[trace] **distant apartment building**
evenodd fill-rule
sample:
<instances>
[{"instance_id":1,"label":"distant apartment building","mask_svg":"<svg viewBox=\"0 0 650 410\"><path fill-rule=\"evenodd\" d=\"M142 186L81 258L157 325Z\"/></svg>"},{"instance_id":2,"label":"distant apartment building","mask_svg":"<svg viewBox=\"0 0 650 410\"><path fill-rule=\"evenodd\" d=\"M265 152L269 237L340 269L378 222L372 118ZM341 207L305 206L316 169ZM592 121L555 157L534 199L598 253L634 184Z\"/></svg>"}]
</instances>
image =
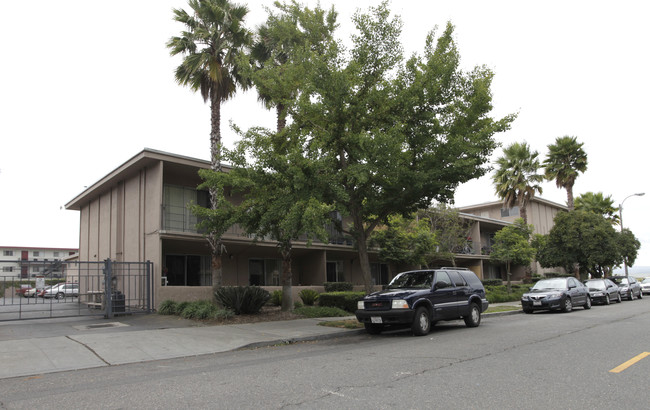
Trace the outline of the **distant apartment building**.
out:
<instances>
[{"instance_id":1,"label":"distant apartment building","mask_svg":"<svg viewBox=\"0 0 650 410\"><path fill-rule=\"evenodd\" d=\"M79 253L77 248L48 248L26 247L0 246L0 276L26 279L42 275L51 278L63 278L66 274L66 266L65 262Z\"/></svg>"},{"instance_id":2,"label":"distant apartment building","mask_svg":"<svg viewBox=\"0 0 650 410\"><path fill-rule=\"evenodd\" d=\"M567 212L568 208L564 205L559 204L539 197L533 197L527 206L528 223L533 225L535 234L545 235L549 233L554 224L554 218L560 212ZM463 214L470 214L482 218L486 218L492 220L498 220L509 223L513 223L516 219L521 217L518 205L511 208L504 208L502 200L474 205L461 207L458 210ZM556 272L564 270L560 268L547 269L540 267L542 266L535 262L531 264L531 272L541 274L551 271ZM515 267L513 274L513 279L517 280L523 278L525 267ZM498 275L486 275L486 277L500 277Z\"/></svg>"}]
</instances>

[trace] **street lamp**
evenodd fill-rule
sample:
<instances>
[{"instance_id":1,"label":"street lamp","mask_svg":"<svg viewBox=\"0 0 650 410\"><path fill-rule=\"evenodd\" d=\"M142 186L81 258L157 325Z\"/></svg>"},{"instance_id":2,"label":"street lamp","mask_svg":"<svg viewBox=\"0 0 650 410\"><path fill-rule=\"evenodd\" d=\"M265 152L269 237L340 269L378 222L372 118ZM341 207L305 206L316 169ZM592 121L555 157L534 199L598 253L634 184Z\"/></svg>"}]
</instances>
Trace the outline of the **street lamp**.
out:
<instances>
[{"instance_id":1,"label":"street lamp","mask_svg":"<svg viewBox=\"0 0 650 410\"><path fill-rule=\"evenodd\" d=\"M622 216L623 204L625 201L627 199L634 196L642 196L646 194L644 193L637 193L630 195L625 198L624 199L619 206L619 219L620 223L621 233L623 232L623 220ZM626 257L624 257L625 277L627 278L628 282L628 286L630 285L629 280L629 276L627 262Z\"/></svg>"}]
</instances>

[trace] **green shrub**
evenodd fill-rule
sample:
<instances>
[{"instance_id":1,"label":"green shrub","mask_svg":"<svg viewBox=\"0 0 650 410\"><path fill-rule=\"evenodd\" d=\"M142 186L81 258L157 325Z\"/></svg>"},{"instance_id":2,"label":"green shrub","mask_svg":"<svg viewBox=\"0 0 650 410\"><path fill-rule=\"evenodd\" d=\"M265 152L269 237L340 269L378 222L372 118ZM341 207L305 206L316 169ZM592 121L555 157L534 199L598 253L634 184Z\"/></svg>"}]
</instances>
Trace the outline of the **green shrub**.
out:
<instances>
[{"instance_id":1,"label":"green shrub","mask_svg":"<svg viewBox=\"0 0 650 410\"><path fill-rule=\"evenodd\" d=\"M510 287L512 291L508 294L506 285L496 286L485 286L486 292L486 296L487 300L491 303L516 302L519 302L523 294L529 291L529 285L525 284L522 285L518 284L514 284Z\"/></svg>"},{"instance_id":2,"label":"green shrub","mask_svg":"<svg viewBox=\"0 0 650 410\"><path fill-rule=\"evenodd\" d=\"M283 293L282 290L276 290L271 294L270 303L275 306L280 306L282 303L282 297Z\"/></svg>"},{"instance_id":3,"label":"green shrub","mask_svg":"<svg viewBox=\"0 0 650 410\"><path fill-rule=\"evenodd\" d=\"M315 302L319 297L319 293L316 291L312 289L304 289L299 292L299 296L304 304L308 306L313 306Z\"/></svg>"},{"instance_id":4,"label":"green shrub","mask_svg":"<svg viewBox=\"0 0 650 410\"><path fill-rule=\"evenodd\" d=\"M329 293L332 292L345 292L352 291L353 289L353 284L348 282L325 282L324 284L324 288L325 292Z\"/></svg>"},{"instance_id":5,"label":"green shrub","mask_svg":"<svg viewBox=\"0 0 650 410\"><path fill-rule=\"evenodd\" d=\"M268 302L271 297L269 292L257 286L248 286L244 287L239 286L235 287L222 287L216 288L214 294L218 303L225 308L233 311L236 315L243 314L253 314L258 313L264 305Z\"/></svg>"},{"instance_id":6,"label":"green shrub","mask_svg":"<svg viewBox=\"0 0 650 410\"><path fill-rule=\"evenodd\" d=\"M172 300L166 300L161 303L161 304L159 308L158 313L162 315L173 315L177 314L177 306L178 306L177 302L176 302Z\"/></svg>"},{"instance_id":7,"label":"green shrub","mask_svg":"<svg viewBox=\"0 0 650 410\"><path fill-rule=\"evenodd\" d=\"M179 302L176 307L175 314L180 315L180 313L191 303L189 302L185 301L183 302Z\"/></svg>"},{"instance_id":8,"label":"green shrub","mask_svg":"<svg viewBox=\"0 0 650 410\"><path fill-rule=\"evenodd\" d=\"M293 313L303 316L311 318L326 317L343 317L350 316L350 312L334 307L328 307L320 306L316 307L312 306L307 306L295 309Z\"/></svg>"},{"instance_id":9,"label":"green shrub","mask_svg":"<svg viewBox=\"0 0 650 410\"><path fill-rule=\"evenodd\" d=\"M500 279L483 279L482 282L484 286L499 286L503 284L503 281Z\"/></svg>"},{"instance_id":10,"label":"green shrub","mask_svg":"<svg viewBox=\"0 0 650 410\"><path fill-rule=\"evenodd\" d=\"M319 306L326 307L335 307L350 312L355 312L357 309L357 301L365 296L365 292L327 292L319 295Z\"/></svg>"},{"instance_id":11,"label":"green shrub","mask_svg":"<svg viewBox=\"0 0 650 410\"><path fill-rule=\"evenodd\" d=\"M295 301L294 304L294 310L297 309L299 309L303 307L304 306L302 302L299 301Z\"/></svg>"}]
</instances>

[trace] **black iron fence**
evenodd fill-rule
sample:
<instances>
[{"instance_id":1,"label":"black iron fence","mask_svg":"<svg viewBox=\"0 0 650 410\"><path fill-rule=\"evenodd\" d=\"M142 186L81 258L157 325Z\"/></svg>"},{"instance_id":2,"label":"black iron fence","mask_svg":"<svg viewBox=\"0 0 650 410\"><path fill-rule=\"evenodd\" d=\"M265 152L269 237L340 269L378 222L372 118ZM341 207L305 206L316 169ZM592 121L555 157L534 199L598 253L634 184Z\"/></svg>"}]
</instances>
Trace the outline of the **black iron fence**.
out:
<instances>
[{"instance_id":1,"label":"black iron fence","mask_svg":"<svg viewBox=\"0 0 650 410\"><path fill-rule=\"evenodd\" d=\"M152 262L118 262L108 259L101 262L82 262L78 261L60 262L58 271L36 272L25 276L24 271L31 272L33 267L25 266L37 262L0 260L0 264L3 268L3 274L0 278L0 321L80 316L101 316L110 318L116 315L146 313L152 312L153 302L152 279L153 266Z\"/></svg>"}]
</instances>

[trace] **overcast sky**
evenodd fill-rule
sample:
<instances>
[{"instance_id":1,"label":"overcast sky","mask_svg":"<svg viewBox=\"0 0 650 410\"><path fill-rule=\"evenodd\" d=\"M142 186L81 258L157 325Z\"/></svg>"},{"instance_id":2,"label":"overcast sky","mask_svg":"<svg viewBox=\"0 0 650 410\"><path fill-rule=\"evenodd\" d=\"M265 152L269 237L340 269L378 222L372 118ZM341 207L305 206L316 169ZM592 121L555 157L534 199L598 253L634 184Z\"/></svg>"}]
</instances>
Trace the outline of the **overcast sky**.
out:
<instances>
[{"instance_id":1,"label":"overcast sky","mask_svg":"<svg viewBox=\"0 0 650 410\"><path fill-rule=\"evenodd\" d=\"M3 146L0 152L0 246L47 247L78 247L79 212L66 210L63 205L145 147L209 160L209 109L200 96L175 83L173 73L181 57L170 57L165 42L184 28L172 20L172 8L188 8L186 0L118 0L110 2L37 0L4 2L0 19L0 38L4 39L0 69L0 134ZM590 191L611 195L616 205L633 193L648 192L648 120L650 88L648 80L650 27L645 1L449 1L393 1L389 7L404 20L403 43L408 54L422 51L427 31L451 21L456 27L455 35L465 70L483 64L495 71L493 86L494 117L519 112L511 130L495 136L504 147L515 141L527 141L543 158L556 137L567 135L578 137L589 157L588 171L576 180L575 195ZM234 133L227 128L230 120L244 128L257 125L275 128L274 114L265 110L250 91L226 103L222 110L222 133L227 146L235 141ZM649 194L630 198L624 204L623 221L643 243L636 266L650 266ZM489 175L460 187L454 200L460 206L497 200ZM366 9L379 1L322 1L323 8L334 5L339 14L339 37L347 42L352 29L350 19L356 8ZM266 18L262 5L271 5L272 1L249 1L248 27L254 28ZM542 197L565 205L566 192L546 182ZM312 7L316 1L304 1Z\"/></svg>"}]
</instances>

